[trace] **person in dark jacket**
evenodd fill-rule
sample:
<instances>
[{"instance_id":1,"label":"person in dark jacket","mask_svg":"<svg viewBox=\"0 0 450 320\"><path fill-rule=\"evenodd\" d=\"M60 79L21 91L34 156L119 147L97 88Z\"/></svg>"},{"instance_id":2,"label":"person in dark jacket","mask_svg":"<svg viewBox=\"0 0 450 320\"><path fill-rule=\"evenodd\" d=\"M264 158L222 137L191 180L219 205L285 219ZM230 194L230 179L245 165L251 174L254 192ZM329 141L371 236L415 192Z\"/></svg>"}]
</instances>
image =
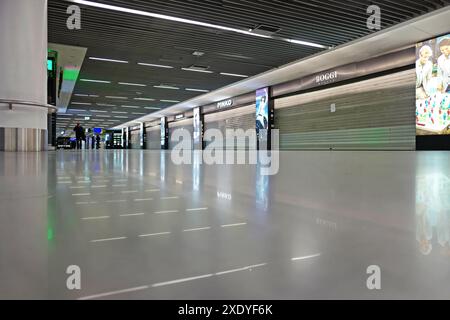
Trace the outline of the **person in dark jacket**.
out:
<instances>
[{"instance_id":1,"label":"person in dark jacket","mask_svg":"<svg viewBox=\"0 0 450 320\"><path fill-rule=\"evenodd\" d=\"M76 148L78 149L82 149L82 141L83 141L85 137L84 129L78 122L77 124L74 128L74 130L76 137Z\"/></svg>"},{"instance_id":2,"label":"person in dark jacket","mask_svg":"<svg viewBox=\"0 0 450 320\"><path fill-rule=\"evenodd\" d=\"M101 140L100 135L97 135L96 138L96 149L100 149L100 142Z\"/></svg>"}]
</instances>

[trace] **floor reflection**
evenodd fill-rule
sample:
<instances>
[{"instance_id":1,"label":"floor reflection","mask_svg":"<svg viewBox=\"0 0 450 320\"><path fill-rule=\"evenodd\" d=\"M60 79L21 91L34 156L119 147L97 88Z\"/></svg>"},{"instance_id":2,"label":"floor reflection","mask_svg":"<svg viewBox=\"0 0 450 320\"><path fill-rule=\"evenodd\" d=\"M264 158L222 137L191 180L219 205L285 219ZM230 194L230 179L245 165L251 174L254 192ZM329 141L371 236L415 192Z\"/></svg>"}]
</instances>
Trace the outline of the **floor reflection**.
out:
<instances>
[{"instance_id":1,"label":"floor reflection","mask_svg":"<svg viewBox=\"0 0 450 320\"><path fill-rule=\"evenodd\" d=\"M440 254L450 257L450 178L443 174L436 173L417 177L416 188L417 195L416 202L416 215L417 225L416 238L418 242L420 252L425 255L431 254L434 249L439 250Z\"/></svg>"},{"instance_id":2,"label":"floor reflection","mask_svg":"<svg viewBox=\"0 0 450 320\"><path fill-rule=\"evenodd\" d=\"M450 296L450 195L450 153L378 152L289 152L280 154L280 172L274 176L263 175L258 165L202 165L198 153L192 164L177 166L172 163L169 151L114 150L62 152L34 154L0 154L0 297L66 298L70 299L129 288L216 273L220 275L198 281L118 296L118 298L171 299L189 298L262 299L342 298L442 298ZM79 264L85 277L82 292L69 292L65 286L67 265ZM365 284L368 265L379 265L382 271L382 291L368 291ZM244 267L261 265L250 272ZM92 240L107 240L93 244Z\"/></svg>"}]
</instances>

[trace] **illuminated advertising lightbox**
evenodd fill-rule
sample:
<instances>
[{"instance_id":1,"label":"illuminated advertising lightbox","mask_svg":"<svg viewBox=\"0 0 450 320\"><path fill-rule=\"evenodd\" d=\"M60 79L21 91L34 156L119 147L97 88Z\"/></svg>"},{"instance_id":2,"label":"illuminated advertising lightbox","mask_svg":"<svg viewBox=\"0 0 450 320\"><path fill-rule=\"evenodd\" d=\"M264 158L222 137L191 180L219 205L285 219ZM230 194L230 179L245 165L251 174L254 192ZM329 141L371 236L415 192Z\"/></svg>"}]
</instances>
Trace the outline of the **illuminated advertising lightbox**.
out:
<instances>
[{"instance_id":1,"label":"illuminated advertising lightbox","mask_svg":"<svg viewBox=\"0 0 450 320\"><path fill-rule=\"evenodd\" d=\"M257 132L262 129L269 129L269 101L268 88L263 88L265 89L258 90L256 93L256 126Z\"/></svg>"},{"instance_id":2,"label":"illuminated advertising lightbox","mask_svg":"<svg viewBox=\"0 0 450 320\"><path fill-rule=\"evenodd\" d=\"M434 39L417 44L416 49L416 129L417 135L450 135L450 38L450 34Z\"/></svg>"},{"instance_id":3,"label":"illuminated advertising lightbox","mask_svg":"<svg viewBox=\"0 0 450 320\"><path fill-rule=\"evenodd\" d=\"M145 135L145 130L144 123L140 123L140 147L142 148L144 147Z\"/></svg>"},{"instance_id":4,"label":"illuminated advertising lightbox","mask_svg":"<svg viewBox=\"0 0 450 320\"><path fill-rule=\"evenodd\" d=\"M167 139L166 131L167 123L166 117L161 117L161 123L160 127L161 131L161 149L167 149L168 142Z\"/></svg>"},{"instance_id":5,"label":"illuminated advertising lightbox","mask_svg":"<svg viewBox=\"0 0 450 320\"><path fill-rule=\"evenodd\" d=\"M256 91L256 127L257 141L258 149L270 149L270 137L271 121L270 114L271 112L269 96L269 88L264 88Z\"/></svg>"},{"instance_id":6,"label":"illuminated advertising lightbox","mask_svg":"<svg viewBox=\"0 0 450 320\"><path fill-rule=\"evenodd\" d=\"M203 145L202 136L202 130L203 122L201 118L201 110L199 107L193 109L193 126L194 128L193 133L194 149L202 149L202 143Z\"/></svg>"}]
</instances>

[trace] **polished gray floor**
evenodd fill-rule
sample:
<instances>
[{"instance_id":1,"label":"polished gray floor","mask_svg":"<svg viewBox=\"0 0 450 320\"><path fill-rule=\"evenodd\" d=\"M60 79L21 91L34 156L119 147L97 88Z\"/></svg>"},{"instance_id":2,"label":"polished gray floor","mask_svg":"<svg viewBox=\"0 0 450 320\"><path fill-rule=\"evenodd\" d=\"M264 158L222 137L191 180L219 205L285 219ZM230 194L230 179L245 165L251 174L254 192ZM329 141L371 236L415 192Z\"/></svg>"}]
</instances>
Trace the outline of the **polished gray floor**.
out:
<instances>
[{"instance_id":1,"label":"polished gray floor","mask_svg":"<svg viewBox=\"0 0 450 320\"><path fill-rule=\"evenodd\" d=\"M169 152L128 150L129 151L61 151L46 153L0 153L0 298L85 299L413 299L450 299L450 152L288 152L280 154L280 172L273 176L263 176L258 165L173 165ZM375 264L381 268L381 290L368 290L366 268ZM81 290L68 290L66 269L73 264L81 268Z\"/></svg>"}]
</instances>

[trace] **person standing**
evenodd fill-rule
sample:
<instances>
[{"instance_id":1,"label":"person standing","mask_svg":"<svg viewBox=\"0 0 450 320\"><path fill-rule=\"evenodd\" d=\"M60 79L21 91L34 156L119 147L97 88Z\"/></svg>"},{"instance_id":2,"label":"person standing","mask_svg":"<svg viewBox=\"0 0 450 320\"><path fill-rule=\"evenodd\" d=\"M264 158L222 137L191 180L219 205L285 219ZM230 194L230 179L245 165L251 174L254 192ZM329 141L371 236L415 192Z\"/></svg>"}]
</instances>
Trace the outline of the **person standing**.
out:
<instances>
[{"instance_id":1,"label":"person standing","mask_svg":"<svg viewBox=\"0 0 450 320\"><path fill-rule=\"evenodd\" d=\"M96 149L100 149L100 142L101 140L100 135L97 135L96 138Z\"/></svg>"},{"instance_id":2,"label":"person standing","mask_svg":"<svg viewBox=\"0 0 450 320\"><path fill-rule=\"evenodd\" d=\"M84 132L84 128L79 124L81 123L77 123L77 124L74 128L74 130L76 138L76 149L82 149L82 141L83 141L85 136Z\"/></svg>"}]
</instances>

